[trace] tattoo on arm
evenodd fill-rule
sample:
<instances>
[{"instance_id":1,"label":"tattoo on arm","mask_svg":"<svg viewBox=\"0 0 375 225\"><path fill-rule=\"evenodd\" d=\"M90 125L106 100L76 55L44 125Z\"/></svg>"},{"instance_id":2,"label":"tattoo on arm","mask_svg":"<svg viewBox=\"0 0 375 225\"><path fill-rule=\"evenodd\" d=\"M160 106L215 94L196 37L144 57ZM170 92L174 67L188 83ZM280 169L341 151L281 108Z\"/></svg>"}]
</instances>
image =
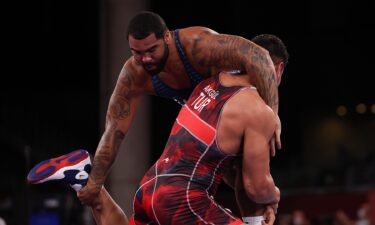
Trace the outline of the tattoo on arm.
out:
<instances>
[{"instance_id":1,"label":"tattoo on arm","mask_svg":"<svg viewBox=\"0 0 375 225\"><path fill-rule=\"evenodd\" d=\"M278 97L276 76L273 63L267 52L252 42L238 36L228 35L223 34L214 36L210 35L206 32L202 32L195 40L193 46L192 55L197 61L200 66L207 68L210 72L236 69L245 72L249 77L251 82L257 87L260 94L267 104L273 108L277 113L278 107Z\"/></svg>"},{"instance_id":2,"label":"tattoo on arm","mask_svg":"<svg viewBox=\"0 0 375 225\"><path fill-rule=\"evenodd\" d=\"M120 75L117 85L113 94L110 101L107 113L106 122L106 129L101 139L95 156L93 162L93 167L90 175L94 182L100 185L104 183L106 175L114 161L117 155L120 146L127 132L123 130L118 126L119 122L120 122L129 118L130 114L132 97L133 97L134 79L133 75L128 71L124 71L124 73Z\"/></svg>"},{"instance_id":3,"label":"tattoo on arm","mask_svg":"<svg viewBox=\"0 0 375 225\"><path fill-rule=\"evenodd\" d=\"M247 62L247 68L253 68L249 71L259 76L253 76L249 78L255 79L251 81L257 84L259 93L268 105L277 112L278 108L278 93L276 76L273 64L271 58L258 49L254 51L251 58L251 62Z\"/></svg>"},{"instance_id":4,"label":"tattoo on arm","mask_svg":"<svg viewBox=\"0 0 375 225\"><path fill-rule=\"evenodd\" d=\"M226 35L220 35L220 37L215 39L212 41L206 41L208 33L203 31L194 41L192 52L192 55L197 61L200 66L205 67L210 71L214 71L215 67L220 67L221 70L237 68L238 70L242 63L234 57L233 51L238 51L239 45L235 42L231 40L230 36Z\"/></svg>"}]
</instances>

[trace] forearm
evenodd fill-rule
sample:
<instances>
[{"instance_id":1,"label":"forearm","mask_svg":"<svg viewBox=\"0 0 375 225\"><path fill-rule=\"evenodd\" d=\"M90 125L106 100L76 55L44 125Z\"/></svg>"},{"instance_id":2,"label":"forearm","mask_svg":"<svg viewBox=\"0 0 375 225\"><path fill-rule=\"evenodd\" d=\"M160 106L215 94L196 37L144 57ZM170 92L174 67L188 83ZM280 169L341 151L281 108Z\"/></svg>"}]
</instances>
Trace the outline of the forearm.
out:
<instances>
[{"instance_id":1,"label":"forearm","mask_svg":"<svg viewBox=\"0 0 375 225\"><path fill-rule=\"evenodd\" d=\"M266 178L266 179L263 183L255 185L251 183L244 184L245 190L248 197L249 198L253 201L258 204L271 205L276 204L279 202L280 198L280 192L278 188L275 185L273 181L272 177L270 178Z\"/></svg>"},{"instance_id":2,"label":"forearm","mask_svg":"<svg viewBox=\"0 0 375 225\"><path fill-rule=\"evenodd\" d=\"M272 60L267 51L258 47L254 47L252 51L249 51L245 59L243 59L245 65L246 75L249 76L250 81L253 85L257 87L258 92L267 105L271 107L276 114L278 113L279 100L278 93L278 88L275 69Z\"/></svg>"},{"instance_id":3,"label":"forearm","mask_svg":"<svg viewBox=\"0 0 375 225\"><path fill-rule=\"evenodd\" d=\"M257 81L253 83L257 88L258 91L260 95L267 105L271 107L275 114L278 114L279 104L278 87L277 89L276 81L274 78L274 68L264 68L264 70L260 73L256 75L256 77Z\"/></svg>"},{"instance_id":4,"label":"forearm","mask_svg":"<svg viewBox=\"0 0 375 225\"><path fill-rule=\"evenodd\" d=\"M93 168L90 174L89 182L93 182L97 185L103 185L110 168L114 162L118 153L121 144L133 120L136 108L139 101L139 96L134 90L134 79L132 74L125 67L122 71L113 94L112 94L107 112L105 131L98 146L93 162Z\"/></svg>"},{"instance_id":5,"label":"forearm","mask_svg":"<svg viewBox=\"0 0 375 225\"><path fill-rule=\"evenodd\" d=\"M93 165L92 170L90 174L90 181L99 186L103 185L106 179L108 173L115 160L119 150L120 145L125 135L122 131L112 131L108 130L104 132L104 133L98 147L93 161Z\"/></svg>"},{"instance_id":6,"label":"forearm","mask_svg":"<svg viewBox=\"0 0 375 225\"><path fill-rule=\"evenodd\" d=\"M235 188L234 188L236 200L238 206L242 217L246 217L259 216L263 215L267 205L263 204L259 204L255 202L251 199L248 196L245 189L242 177L242 173L240 169L239 171L236 175L235 180Z\"/></svg>"},{"instance_id":7,"label":"forearm","mask_svg":"<svg viewBox=\"0 0 375 225\"><path fill-rule=\"evenodd\" d=\"M236 188L235 191L236 201L242 217L257 216L263 215L266 205L262 204L258 204L252 200L248 197L244 188Z\"/></svg>"},{"instance_id":8,"label":"forearm","mask_svg":"<svg viewBox=\"0 0 375 225\"><path fill-rule=\"evenodd\" d=\"M278 113L278 92L276 74L274 65L268 51L248 40L238 36L220 34L222 35L212 35L207 39L206 46L209 50L209 56L201 53L196 54L200 65L204 65L211 70L211 73L230 69L239 69L248 76L251 83L256 86L261 96L268 106L269 105L275 113ZM199 52L200 48L196 47L194 52Z\"/></svg>"}]
</instances>

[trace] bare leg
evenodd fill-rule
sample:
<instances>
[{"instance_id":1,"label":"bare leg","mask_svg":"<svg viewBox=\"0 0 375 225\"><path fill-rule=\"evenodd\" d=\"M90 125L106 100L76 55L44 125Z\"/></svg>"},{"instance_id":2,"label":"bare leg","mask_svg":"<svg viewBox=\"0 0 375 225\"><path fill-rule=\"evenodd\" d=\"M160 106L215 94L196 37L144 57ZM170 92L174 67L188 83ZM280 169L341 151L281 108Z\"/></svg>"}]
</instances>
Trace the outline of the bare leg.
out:
<instances>
[{"instance_id":1,"label":"bare leg","mask_svg":"<svg viewBox=\"0 0 375 225\"><path fill-rule=\"evenodd\" d=\"M124 212L122 210L111 197L110 195L105 188L102 188L101 192L99 194L98 198L98 202L95 207L91 207L92 212L96 222L99 225L128 225L128 219Z\"/></svg>"}]
</instances>

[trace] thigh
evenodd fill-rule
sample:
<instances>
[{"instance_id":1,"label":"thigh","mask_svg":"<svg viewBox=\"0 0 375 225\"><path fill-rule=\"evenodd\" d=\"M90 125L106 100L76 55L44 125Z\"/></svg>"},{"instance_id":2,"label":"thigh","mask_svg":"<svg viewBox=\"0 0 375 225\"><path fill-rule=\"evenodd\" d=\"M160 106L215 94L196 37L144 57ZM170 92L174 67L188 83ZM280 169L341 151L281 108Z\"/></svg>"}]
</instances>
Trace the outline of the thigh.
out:
<instances>
[{"instance_id":1,"label":"thigh","mask_svg":"<svg viewBox=\"0 0 375 225\"><path fill-rule=\"evenodd\" d=\"M166 225L171 224L171 225L186 224L216 224L214 225L242 224L242 220L235 216L230 212L218 204L213 198L208 195L206 191L196 190L187 190L187 188L165 187L162 186L156 190L154 194L153 208L156 221L160 224Z\"/></svg>"}]
</instances>

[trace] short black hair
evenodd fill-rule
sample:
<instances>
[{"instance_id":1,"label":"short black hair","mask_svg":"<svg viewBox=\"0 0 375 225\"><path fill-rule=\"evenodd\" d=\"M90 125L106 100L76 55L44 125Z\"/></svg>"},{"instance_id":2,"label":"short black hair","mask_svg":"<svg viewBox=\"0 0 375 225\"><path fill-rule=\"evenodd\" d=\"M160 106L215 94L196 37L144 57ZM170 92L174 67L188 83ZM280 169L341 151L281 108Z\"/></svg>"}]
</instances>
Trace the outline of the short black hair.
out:
<instances>
[{"instance_id":1,"label":"short black hair","mask_svg":"<svg viewBox=\"0 0 375 225\"><path fill-rule=\"evenodd\" d=\"M264 48L268 50L273 62L276 63L280 62L280 60L286 64L288 63L289 58L289 54L285 45L281 40L281 39L274 35L270 34L261 34L251 39L251 41Z\"/></svg>"},{"instance_id":2,"label":"short black hair","mask_svg":"<svg viewBox=\"0 0 375 225\"><path fill-rule=\"evenodd\" d=\"M158 39L163 37L164 35L168 30L164 20L161 17L161 16L155 13L148 11L142 11L133 17L129 23L127 31L127 38L128 40L130 35L134 38L139 40L147 37L151 34L154 33L156 37Z\"/></svg>"}]
</instances>

